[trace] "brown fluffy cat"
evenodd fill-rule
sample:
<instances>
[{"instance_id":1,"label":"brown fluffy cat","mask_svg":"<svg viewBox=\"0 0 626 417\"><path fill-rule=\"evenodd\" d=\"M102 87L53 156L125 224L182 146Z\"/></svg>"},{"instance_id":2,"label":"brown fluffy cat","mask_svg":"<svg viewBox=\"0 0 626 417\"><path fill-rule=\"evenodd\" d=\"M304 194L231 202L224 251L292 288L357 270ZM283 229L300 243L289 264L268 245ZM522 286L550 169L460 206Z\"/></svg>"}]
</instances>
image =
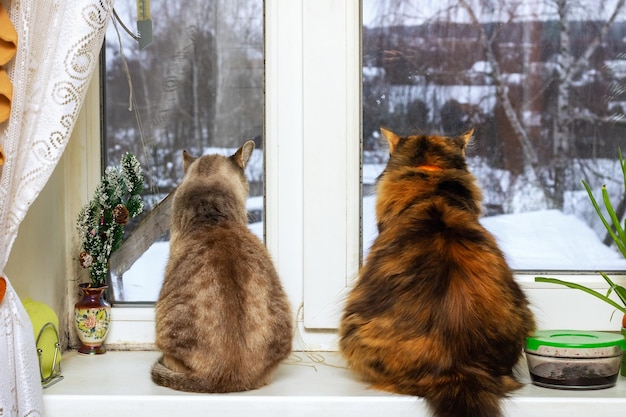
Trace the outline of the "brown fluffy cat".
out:
<instances>
[{"instance_id":1,"label":"brown fluffy cat","mask_svg":"<svg viewBox=\"0 0 626 417\"><path fill-rule=\"evenodd\" d=\"M516 282L493 236L479 224L481 192L466 165L465 150L473 131L454 138L435 136L399 136L389 130L381 129L390 146L390 159L377 184L376 216L379 233L360 272L358 281L348 297L340 327L340 350L352 369L377 389L424 397L436 417L501 417L500 398L521 386L512 373L520 357L524 340L535 328L535 322L524 294Z\"/></svg>"},{"instance_id":2,"label":"brown fluffy cat","mask_svg":"<svg viewBox=\"0 0 626 417\"><path fill-rule=\"evenodd\" d=\"M247 227L246 200L249 186L243 171L254 148L254 142L248 141L232 156L207 155L196 159L183 152L185 176L175 193L172 205L170 252L162 288L156 306L156 345L164 355L152 366L152 378L155 383L178 390L196 392L228 392L255 389L267 384L273 372L282 360L290 354L293 334L290 306L271 259L264 245Z\"/></svg>"}]
</instances>

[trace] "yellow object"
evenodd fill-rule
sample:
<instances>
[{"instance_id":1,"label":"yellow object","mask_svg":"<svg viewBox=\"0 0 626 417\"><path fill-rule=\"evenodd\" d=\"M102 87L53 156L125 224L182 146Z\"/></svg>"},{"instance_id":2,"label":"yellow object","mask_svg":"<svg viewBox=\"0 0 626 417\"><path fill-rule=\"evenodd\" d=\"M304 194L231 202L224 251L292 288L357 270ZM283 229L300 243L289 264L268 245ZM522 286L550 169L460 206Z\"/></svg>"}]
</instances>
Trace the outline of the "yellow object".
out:
<instances>
[{"instance_id":1,"label":"yellow object","mask_svg":"<svg viewBox=\"0 0 626 417\"><path fill-rule=\"evenodd\" d=\"M13 26L5 9L0 5L0 123L6 121L9 117L11 106L13 87L11 81L6 72L1 66L7 64L13 57L16 53L17 49L17 34ZM4 158L2 157L0 164L3 163Z\"/></svg>"},{"instance_id":2,"label":"yellow object","mask_svg":"<svg viewBox=\"0 0 626 417\"><path fill-rule=\"evenodd\" d=\"M137 0L137 27L139 34L138 44L140 50L144 49L147 46L152 42L153 38L152 28L151 11L150 0Z\"/></svg>"},{"instance_id":3,"label":"yellow object","mask_svg":"<svg viewBox=\"0 0 626 417\"><path fill-rule=\"evenodd\" d=\"M151 20L151 13L150 0L138 0L136 1L137 7L137 21Z\"/></svg>"},{"instance_id":4,"label":"yellow object","mask_svg":"<svg viewBox=\"0 0 626 417\"><path fill-rule=\"evenodd\" d=\"M13 26L5 9L4 9L0 3L0 65L4 65L12 59L16 52L17 48L17 40L18 42L17 34Z\"/></svg>"},{"instance_id":5,"label":"yellow object","mask_svg":"<svg viewBox=\"0 0 626 417\"><path fill-rule=\"evenodd\" d=\"M13 86L9 77L5 70L0 67L0 123L4 122L9 118L11 106L12 96L13 90Z\"/></svg>"},{"instance_id":6,"label":"yellow object","mask_svg":"<svg viewBox=\"0 0 626 417\"><path fill-rule=\"evenodd\" d=\"M44 326L48 323L52 323L57 330L59 325L57 314L50 307L43 303L34 301L26 297L22 302L26 311L30 317L34 332L35 341L37 342L37 349L42 349L41 359L42 367L42 375L45 379L50 376L53 370L53 366L56 344L58 341L57 333L53 328L49 326L45 328L40 337L39 335ZM61 359L60 351L57 356L57 364Z\"/></svg>"}]
</instances>

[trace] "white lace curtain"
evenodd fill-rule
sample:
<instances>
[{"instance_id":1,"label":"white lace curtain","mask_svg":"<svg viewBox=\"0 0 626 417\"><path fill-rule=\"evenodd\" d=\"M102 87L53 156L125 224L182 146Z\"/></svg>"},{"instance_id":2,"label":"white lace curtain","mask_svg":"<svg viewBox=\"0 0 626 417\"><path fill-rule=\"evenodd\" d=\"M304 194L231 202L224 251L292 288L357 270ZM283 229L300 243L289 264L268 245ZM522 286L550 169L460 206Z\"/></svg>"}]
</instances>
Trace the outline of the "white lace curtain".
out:
<instances>
[{"instance_id":1,"label":"white lace curtain","mask_svg":"<svg viewBox=\"0 0 626 417\"><path fill-rule=\"evenodd\" d=\"M0 304L0 416L35 417L44 415L42 393L33 333L29 319L4 272L19 226L27 211L46 183L64 151L82 104L90 80L97 63L106 28L111 15L114 0L0 0L9 15L18 37L17 53L11 61L4 66L13 85L10 119L0 125L0 142L6 158L4 166L0 167L0 273L8 282L6 297Z\"/></svg>"}]
</instances>

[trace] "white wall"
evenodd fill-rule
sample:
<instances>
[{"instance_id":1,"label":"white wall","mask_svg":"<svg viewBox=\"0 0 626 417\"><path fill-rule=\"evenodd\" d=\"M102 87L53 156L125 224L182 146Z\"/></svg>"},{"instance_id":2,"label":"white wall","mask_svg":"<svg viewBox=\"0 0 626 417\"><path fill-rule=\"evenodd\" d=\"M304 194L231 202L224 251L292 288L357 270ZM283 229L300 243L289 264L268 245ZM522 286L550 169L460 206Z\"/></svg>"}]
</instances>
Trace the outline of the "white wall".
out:
<instances>
[{"instance_id":1,"label":"white wall","mask_svg":"<svg viewBox=\"0 0 626 417\"><path fill-rule=\"evenodd\" d=\"M100 177L100 153L98 149L100 145L99 117L94 117L93 112L99 112L98 94L99 82L96 70L87 95L88 105L84 105L64 154L47 184L33 203L19 229L18 235L11 251L5 271L18 295L22 299L29 298L49 305L59 316L61 333L63 334L71 309L66 307L73 306L77 287L70 283L86 277L74 258L77 252L77 241L74 221L80 208L88 199Z\"/></svg>"}]
</instances>

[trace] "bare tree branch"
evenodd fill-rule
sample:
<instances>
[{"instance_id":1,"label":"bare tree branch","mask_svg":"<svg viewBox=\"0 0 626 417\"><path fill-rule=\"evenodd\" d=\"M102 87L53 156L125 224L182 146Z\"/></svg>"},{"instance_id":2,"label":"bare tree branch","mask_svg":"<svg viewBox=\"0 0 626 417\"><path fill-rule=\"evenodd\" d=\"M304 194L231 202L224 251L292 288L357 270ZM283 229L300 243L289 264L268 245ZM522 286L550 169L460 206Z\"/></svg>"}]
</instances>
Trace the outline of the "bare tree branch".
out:
<instances>
[{"instance_id":1,"label":"bare tree branch","mask_svg":"<svg viewBox=\"0 0 626 417\"><path fill-rule=\"evenodd\" d=\"M609 19L603 24L598 34L594 37L585 50L577 60L573 62L564 79L570 83L574 75L578 73L586 67L589 66L589 60L593 54L600 45L618 16L626 1L626 0L619 0ZM562 2L567 0L558 0Z\"/></svg>"},{"instance_id":2,"label":"bare tree branch","mask_svg":"<svg viewBox=\"0 0 626 417\"><path fill-rule=\"evenodd\" d=\"M496 89L496 93L500 102L521 146L524 158L524 165L534 173L536 178L541 178L536 174L536 170L539 165L538 157L534 148L508 96L504 81L502 77L499 63L494 53L492 45L494 39L489 39L482 25L476 15L473 9L466 0L460 0L459 2L469 15L471 22L479 31L479 41L483 48L492 69L492 75Z\"/></svg>"}]
</instances>

